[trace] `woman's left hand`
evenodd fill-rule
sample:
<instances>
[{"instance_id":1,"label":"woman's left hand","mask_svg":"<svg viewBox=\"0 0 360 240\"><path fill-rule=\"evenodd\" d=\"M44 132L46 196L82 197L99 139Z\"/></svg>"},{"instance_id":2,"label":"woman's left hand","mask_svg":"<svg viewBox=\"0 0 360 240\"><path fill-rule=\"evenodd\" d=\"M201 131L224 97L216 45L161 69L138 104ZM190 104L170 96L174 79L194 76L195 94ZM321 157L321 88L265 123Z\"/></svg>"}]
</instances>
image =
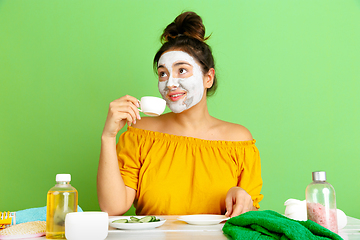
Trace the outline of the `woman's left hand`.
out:
<instances>
[{"instance_id":1,"label":"woman's left hand","mask_svg":"<svg viewBox=\"0 0 360 240\"><path fill-rule=\"evenodd\" d=\"M251 211L257 209L253 206L253 202L250 195L242 188L240 187L231 187L227 193L225 201L226 206L226 210L227 210L225 214L227 217L234 217L246 212Z\"/></svg>"}]
</instances>

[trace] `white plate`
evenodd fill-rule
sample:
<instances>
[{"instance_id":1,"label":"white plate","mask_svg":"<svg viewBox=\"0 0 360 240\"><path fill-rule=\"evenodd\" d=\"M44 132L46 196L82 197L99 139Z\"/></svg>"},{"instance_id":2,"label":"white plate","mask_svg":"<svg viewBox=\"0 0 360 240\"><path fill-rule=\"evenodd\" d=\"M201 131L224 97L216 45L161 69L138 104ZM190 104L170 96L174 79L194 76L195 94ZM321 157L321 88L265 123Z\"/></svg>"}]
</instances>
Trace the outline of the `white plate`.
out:
<instances>
[{"instance_id":1,"label":"white plate","mask_svg":"<svg viewBox=\"0 0 360 240\"><path fill-rule=\"evenodd\" d=\"M209 225L218 224L229 219L229 217L227 217L224 215L220 215L204 214L201 214L197 215L189 215L181 216L177 219L179 220L187 222L188 224L201 225Z\"/></svg>"},{"instance_id":2,"label":"white plate","mask_svg":"<svg viewBox=\"0 0 360 240\"><path fill-rule=\"evenodd\" d=\"M109 225L112 227L120 229L132 230L149 229L155 228L160 226L164 224L166 220L164 218L156 217L156 218L161 220L156 222L140 223L113 223L114 220L122 219L126 219L130 220L130 217L132 216L122 216L120 217L114 217L109 220ZM146 216L133 216L140 219Z\"/></svg>"}]
</instances>

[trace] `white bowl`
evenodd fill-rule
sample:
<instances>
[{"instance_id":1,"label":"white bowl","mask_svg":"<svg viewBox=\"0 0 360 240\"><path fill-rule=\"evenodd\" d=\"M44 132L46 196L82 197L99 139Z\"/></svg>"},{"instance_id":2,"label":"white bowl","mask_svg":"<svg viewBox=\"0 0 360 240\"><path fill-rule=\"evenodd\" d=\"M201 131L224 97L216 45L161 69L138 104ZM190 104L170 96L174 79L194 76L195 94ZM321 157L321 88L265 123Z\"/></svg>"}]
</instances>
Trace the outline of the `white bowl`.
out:
<instances>
[{"instance_id":1,"label":"white bowl","mask_svg":"<svg viewBox=\"0 0 360 240\"><path fill-rule=\"evenodd\" d=\"M81 239L94 240L103 240L107 237L108 233L108 214L105 212L74 212L72 213L68 213L65 218L65 236L67 240L77 240Z\"/></svg>"}]
</instances>

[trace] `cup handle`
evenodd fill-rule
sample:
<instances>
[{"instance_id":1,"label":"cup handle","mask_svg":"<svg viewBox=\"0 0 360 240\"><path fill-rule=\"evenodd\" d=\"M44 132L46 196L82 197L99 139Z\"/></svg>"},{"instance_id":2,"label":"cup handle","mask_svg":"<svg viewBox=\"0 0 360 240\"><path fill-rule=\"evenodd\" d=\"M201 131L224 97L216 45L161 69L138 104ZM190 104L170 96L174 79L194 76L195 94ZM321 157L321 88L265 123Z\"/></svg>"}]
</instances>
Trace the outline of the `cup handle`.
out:
<instances>
[{"instance_id":1,"label":"cup handle","mask_svg":"<svg viewBox=\"0 0 360 240\"><path fill-rule=\"evenodd\" d=\"M141 101L137 99L138 101L139 106L138 110L141 112L143 112L141 109Z\"/></svg>"}]
</instances>

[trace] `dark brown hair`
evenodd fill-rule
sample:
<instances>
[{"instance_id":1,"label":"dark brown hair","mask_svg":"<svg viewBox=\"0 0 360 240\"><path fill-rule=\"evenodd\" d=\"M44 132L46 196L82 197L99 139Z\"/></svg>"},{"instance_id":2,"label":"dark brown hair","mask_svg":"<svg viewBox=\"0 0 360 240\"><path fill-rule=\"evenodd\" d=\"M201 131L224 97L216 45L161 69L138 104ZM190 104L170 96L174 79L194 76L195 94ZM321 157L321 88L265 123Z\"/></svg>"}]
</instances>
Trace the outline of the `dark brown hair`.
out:
<instances>
[{"instance_id":1,"label":"dark brown hair","mask_svg":"<svg viewBox=\"0 0 360 240\"><path fill-rule=\"evenodd\" d=\"M186 52L192 56L200 63L203 73L204 74L208 72L210 68L215 68L214 60L210 46L204 42L210 37L205 37L205 27L200 16L193 12L185 12L177 16L175 20L166 27L160 39L163 45L162 46L155 55L153 65L154 63L154 69L157 69L158 62L162 54L167 51L173 49L179 49ZM216 74L214 77L213 84L207 91L207 96L210 96L214 94L217 86Z\"/></svg>"}]
</instances>

